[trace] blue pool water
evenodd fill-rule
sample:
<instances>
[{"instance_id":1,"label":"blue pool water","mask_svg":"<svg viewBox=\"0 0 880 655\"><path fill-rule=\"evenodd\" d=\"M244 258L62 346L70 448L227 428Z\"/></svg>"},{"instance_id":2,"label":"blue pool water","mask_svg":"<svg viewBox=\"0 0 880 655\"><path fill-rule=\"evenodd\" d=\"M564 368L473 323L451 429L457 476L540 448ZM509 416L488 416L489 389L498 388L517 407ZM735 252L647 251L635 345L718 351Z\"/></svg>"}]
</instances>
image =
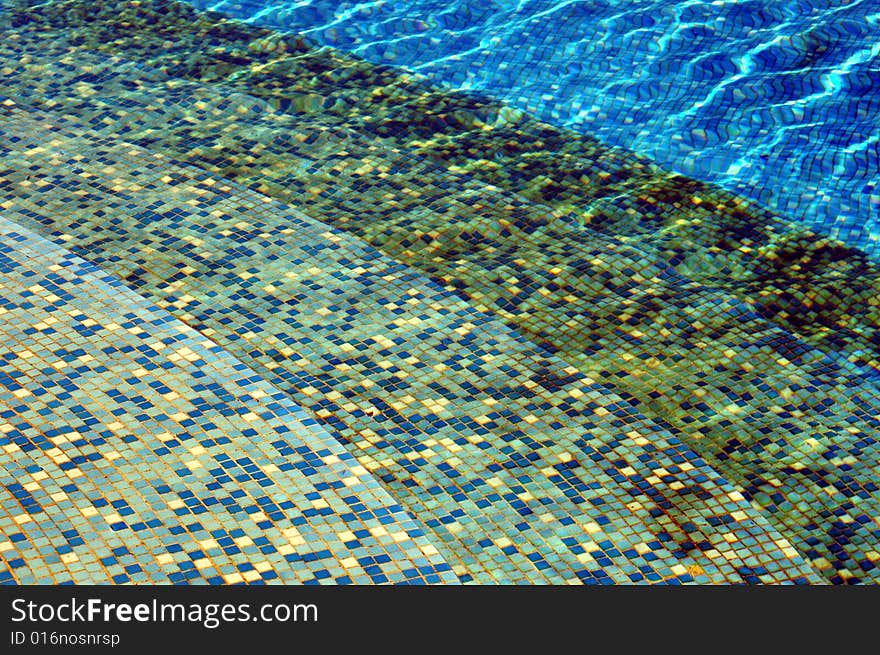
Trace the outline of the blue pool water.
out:
<instances>
[{"instance_id":1,"label":"blue pool water","mask_svg":"<svg viewBox=\"0 0 880 655\"><path fill-rule=\"evenodd\" d=\"M279 29L305 33L315 41L355 52L369 60L412 68L454 88L480 90L548 120L591 134L611 144L628 147L682 173L722 185L880 256L880 5L874 0L675 1L665 0L521 0L517 2L498 0L375 0L368 2L325 0L192 0L192 4Z\"/></svg>"}]
</instances>

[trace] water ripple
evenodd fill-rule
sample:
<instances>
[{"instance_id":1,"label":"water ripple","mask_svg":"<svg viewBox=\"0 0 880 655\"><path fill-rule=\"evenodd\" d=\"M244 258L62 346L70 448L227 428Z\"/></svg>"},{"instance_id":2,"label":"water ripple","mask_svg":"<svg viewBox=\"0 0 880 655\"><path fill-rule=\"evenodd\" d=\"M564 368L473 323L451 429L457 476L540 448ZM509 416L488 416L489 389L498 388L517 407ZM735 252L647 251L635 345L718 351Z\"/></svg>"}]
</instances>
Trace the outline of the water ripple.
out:
<instances>
[{"instance_id":1,"label":"water ripple","mask_svg":"<svg viewBox=\"0 0 880 655\"><path fill-rule=\"evenodd\" d=\"M190 0L194 4L281 29L306 33L321 43L351 50L367 59L416 69L454 88L480 90L544 118L640 152L684 174L723 185L879 256L880 248L880 16L873 1L784 0L776 2L756 1L582 0L458 1L422 0L357 2L329 0Z\"/></svg>"}]
</instances>

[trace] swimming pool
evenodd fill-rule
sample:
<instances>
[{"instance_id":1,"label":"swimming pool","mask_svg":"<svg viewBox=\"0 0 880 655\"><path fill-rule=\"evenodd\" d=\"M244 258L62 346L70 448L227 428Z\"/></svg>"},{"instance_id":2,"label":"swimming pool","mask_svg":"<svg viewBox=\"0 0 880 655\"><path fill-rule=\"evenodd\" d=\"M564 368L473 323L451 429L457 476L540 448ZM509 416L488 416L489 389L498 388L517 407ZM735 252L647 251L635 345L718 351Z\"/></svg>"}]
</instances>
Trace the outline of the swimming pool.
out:
<instances>
[{"instance_id":1,"label":"swimming pool","mask_svg":"<svg viewBox=\"0 0 880 655\"><path fill-rule=\"evenodd\" d=\"M512 101L498 85L455 90L452 70L421 75L354 55L355 42L321 46L296 33L251 25L168 0L6 2L0 52L0 209L3 343L11 344L0 362L0 444L3 448L2 582L228 583L655 584L877 582L880 553L880 489L878 481L880 275L870 253L809 227L812 219L775 210L697 175L688 176L544 111L570 111L573 100ZM501 19L449 9L444 30ZM324 26L318 4L292 8ZM413 22L389 20L386 24L422 34ZM362 5L376 14L406 6ZM605 6L573 3L566 12Z\"/></svg>"}]
</instances>

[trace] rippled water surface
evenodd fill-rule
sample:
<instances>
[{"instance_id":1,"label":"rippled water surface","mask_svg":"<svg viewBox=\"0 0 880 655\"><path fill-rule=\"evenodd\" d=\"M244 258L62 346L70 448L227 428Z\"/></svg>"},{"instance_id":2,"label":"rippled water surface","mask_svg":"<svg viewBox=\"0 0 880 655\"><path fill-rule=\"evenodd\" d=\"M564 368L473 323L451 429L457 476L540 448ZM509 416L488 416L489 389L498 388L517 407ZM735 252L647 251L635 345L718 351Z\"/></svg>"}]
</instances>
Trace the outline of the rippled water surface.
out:
<instances>
[{"instance_id":1,"label":"rippled water surface","mask_svg":"<svg viewBox=\"0 0 880 655\"><path fill-rule=\"evenodd\" d=\"M880 253L880 7L875 1L714 1L622 0L446 1L424 0L356 2L329 0L277 1L193 0L192 4L281 29L305 33L318 42L356 52L369 60L410 67L456 88L477 90L499 97L546 120L598 136L607 143L629 147L683 173L716 182L831 233L876 255Z\"/></svg>"}]
</instances>

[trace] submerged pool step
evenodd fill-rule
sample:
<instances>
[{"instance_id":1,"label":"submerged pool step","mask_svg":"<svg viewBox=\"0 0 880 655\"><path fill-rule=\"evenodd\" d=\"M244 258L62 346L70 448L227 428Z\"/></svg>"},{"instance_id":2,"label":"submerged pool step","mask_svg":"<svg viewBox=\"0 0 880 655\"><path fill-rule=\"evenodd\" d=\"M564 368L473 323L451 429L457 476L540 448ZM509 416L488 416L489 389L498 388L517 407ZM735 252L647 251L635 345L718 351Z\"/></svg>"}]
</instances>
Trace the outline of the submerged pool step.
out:
<instances>
[{"instance_id":1,"label":"submerged pool step","mask_svg":"<svg viewBox=\"0 0 880 655\"><path fill-rule=\"evenodd\" d=\"M169 583L457 583L457 579L423 530L353 457L306 411L222 348L82 259L0 215L0 340L5 348L0 363L0 583L38 584Z\"/></svg>"},{"instance_id":2,"label":"submerged pool step","mask_svg":"<svg viewBox=\"0 0 880 655\"><path fill-rule=\"evenodd\" d=\"M291 203L308 208L309 213L362 236L386 252L444 280L547 343L576 357L583 352L582 340L566 338L571 330L581 334L589 319L567 316L570 330L560 325L553 303L568 305L566 311L584 312L567 300L573 293L594 296L604 291L604 276L649 280L656 275L693 281L736 298L761 317L779 325L809 346L879 371L877 355L880 278L860 254L806 232L786 232L785 225L739 207L740 199L730 198L733 218L716 230L716 213L726 208L696 195L698 182L672 177L656 188L646 181L614 194L584 191L581 199L593 208L606 205L636 231L607 233L607 225L579 225L572 216L553 214L550 207L481 182L468 173L453 174L404 147L375 138L374 134L326 122L327 115L285 115L268 111L271 98L258 98L233 88L194 84L118 58L100 58L68 43L60 33L52 32L29 42L36 35L17 32L9 43L6 91L25 103L47 100L50 107L62 106L90 120L94 128L124 134L129 140L194 162ZM639 260L611 271L596 270L593 244ZM563 266L531 264L531 249L565 251ZM616 153L605 150L598 155L597 167L610 177ZM61 63L51 79L41 75L46 60ZM140 105L155 109L147 119L136 110ZM680 231L677 245L659 243ZM643 194L666 198L655 207ZM33 60L33 53L42 50L46 59ZM762 264L756 267L743 262L751 257ZM24 51L24 66L13 60ZM668 225L655 224L661 215Z\"/></svg>"},{"instance_id":3,"label":"submerged pool step","mask_svg":"<svg viewBox=\"0 0 880 655\"><path fill-rule=\"evenodd\" d=\"M429 532L428 537L464 582L817 582L821 580L795 549L734 487L666 430L609 389L413 271L359 241L253 191L115 139L95 135L86 127L62 116L4 105L2 119L3 208L10 216L69 245L221 345L328 424L348 449Z\"/></svg>"},{"instance_id":4,"label":"submerged pool step","mask_svg":"<svg viewBox=\"0 0 880 655\"><path fill-rule=\"evenodd\" d=\"M61 37L85 47L115 53L159 69L172 78L213 86L221 97L237 91L296 115L292 132L342 130L352 143L346 159L364 164L338 171L338 160L288 166L289 151L298 148L275 135L266 142L236 130L234 123L250 121L233 114L205 131L189 146L195 155L229 176L290 199L306 191L297 201L329 215L350 193L336 191L357 171L356 190L393 201L399 211L417 211L427 205L468 226L473 238L492 235L500 219L531 229L546 222L548 208L565 223L564 232L577 234L580 228L637 243L650 260L660 260L688 278L740 298L763 316L828 352L844 352L854 362L880 368L880 305L880 275L876 266L858 251L827 239L711 185L668 173L624 150L605 147L594 139L540 122L493 99L449 92L393 68L376 66L328 48L313 48L296 36L284 36L167 0L91 2L68 0L28 8L29 0L7 0L18 35L38 38L36 45ZM473 201L464 190L481 196L488 184L531 201L500 213ZM12 65L8 86L39 93L54 80L28 79L27 66ZM445 228L438 237L429 222L423 231L437 243L415 244L419 248L457 247L457 233ZM350 230L365 229L363 223L386 222L389 218L374 210L346 227ZM187 141L186 126L168 126L168 138ZM425 187L421 196L400 192ZM79 85L98 81L88 75ZM417 219L401 228L419 227ZM369 139L366 147L353 136Z\"/></svg>"},{"instance_id":5,"label":"submerged pool step","mask_svg":"<svg viewBox=\"0 0 880 655\"><path fill-rule=\"evenodd\" d=\"M835 581L855 581L875 575L877 556L877 386L870 372L817 349L755 313L756 306L728 293L729 287L701 284L681 276L655 242L577 225L520 196L481 183L472 174L442 170L411 149L392 147L370 131L331 122L322 113L290 114L272 112L268 101L222 85L198 84L69 44L60 32L48 32L35 42L25 33L3 43L12 81L3 89L26 101L46 100L53 113L76 116L111 139L117 135L232 176L366 238L380 248L444 281L480 310L495 313L537 341L557 349L562 358L602 384L705 457L755 503ZM857 289L847 302L864 301L860 312L871 313L864 279L841 275L845 290ZM729 255L699 248L681 254L693 269L704 252L709 260ZM697 212L687 224L700 235L705 215ZM829 340L850 338L843 326ZM795 243L779 237L779 253ZM681 191L669 184L664 191L679 199ZM745 230L750 212L738 209ZM784 275L766 282L786 286ZM148 284L137 271L132 283ZM597 166L615 169L600 156ZM708 202L695 203L691 205L703 212ZM837 263L827 260L830 276ZM828 257L837 252L826 242ZM679 206L680 217L692 211Z\"/></svg>"}]
</instances>

